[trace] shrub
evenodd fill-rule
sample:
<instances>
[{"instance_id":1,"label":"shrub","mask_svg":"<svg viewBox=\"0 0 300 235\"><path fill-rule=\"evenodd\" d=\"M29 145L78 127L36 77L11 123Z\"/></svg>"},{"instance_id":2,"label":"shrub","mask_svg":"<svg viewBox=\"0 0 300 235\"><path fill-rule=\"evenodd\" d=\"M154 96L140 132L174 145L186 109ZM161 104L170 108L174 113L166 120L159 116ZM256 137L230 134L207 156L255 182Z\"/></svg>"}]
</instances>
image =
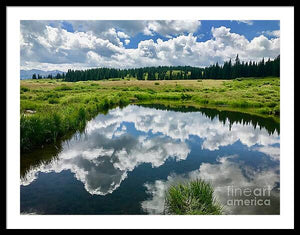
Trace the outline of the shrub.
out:
<instances>
[{"instance_id":1,"label":"shrub","mask_svg":"<svg viewBox=\"0 0 300 235\"><path fill-rule=\"evenodd\" d=\"M265 104L267 105L265 106L272 108L276 107L278 104L278 102L269 102Z\"/></svg>"},{"instance_id":2,"label":"shrub","mask_svg":"<svg viewBox=\"0 0 300 235\"><path fill-rule=\"evenodd\" d=\"M49 104L58 104L59 102L60 101L56 98L49 98L48 100Z\"/></svg>"},{"instance_id":3,"label":"shrub","mask_svg":"<svg viewBox=\"0 0 300 235\"><path fill-rule=\"evenodd\" d=\"M155 94L157 92L152 89L148 88L146 91L151 94Z\"/></svg>"},{"instance_id":4,"label":"shrub","mask_svg":"<svg viewBox=\"0 0 300 235\"><path fill-rule=\"evenodd\" d=\"M59 91L72 90L72 88L66 85L62 85L62 86L57 87L53 90Z\"/></svg>"},{"instance_id":5,"label":"shrub","mask_svg":"<svg viewBox=\"0 0 300 235\"><path fill-rule=\"evenodd\" d=\"M99 86L99 84L93 83L91 84L89 85L91 86Z\"/></svg>"},{"instance_id":6,"label":"shrub","mask_svg":"<svg viewBox=\"0 0 300 235\"><path fill-rule=\"evenodd\" d=\"M21 86L23 87L20 88L21 92L25 92L30 91L30 89L26 87Z\"/></svg>"},{"instance_id":7,"label":"shrub","mask_svg":"<svg viewBox=\"0 0 300 235\"><path fill-rule=\"evenodd\" d=\"M181 93L181 99L191 99L192 97L192 95L184 93Z\"/></svg>"},{"instance_id":8,"label":"shrub","mask_svg":"<svg viewBox=\"0 0 300 235\"><path fill-rule=\"evenodd\" d=\"M143 93L138 93L140 94L136 94L133 96L139 100L147 100L151 98L151 95Z\"/></svg>"}]
</instances>

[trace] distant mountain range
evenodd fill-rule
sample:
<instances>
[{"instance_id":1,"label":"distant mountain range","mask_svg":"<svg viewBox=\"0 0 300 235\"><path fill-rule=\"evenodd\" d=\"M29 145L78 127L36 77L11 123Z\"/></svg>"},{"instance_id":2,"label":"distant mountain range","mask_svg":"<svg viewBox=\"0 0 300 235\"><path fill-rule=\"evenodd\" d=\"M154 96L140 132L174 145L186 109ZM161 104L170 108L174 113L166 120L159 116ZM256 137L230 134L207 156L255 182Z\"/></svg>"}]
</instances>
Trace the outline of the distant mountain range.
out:
<instances>
[{"instance_id":1,"label":"distant mountain range","mask_svg":"<svg viewBox=\"0 0 300 235\"><path fill-rule=\"evenodd\" d=\"M21 80L26 79L31 79L33 74L35 73L36 75L40 74L42 76L49 76L47 75L52 74L52 76L56 76L58 72L59 73L62 74L63 72L64 71L54 70L50 71L46 71L34 69L30 70L20 70L20 78Z\"/></svg>"}]
</instances>

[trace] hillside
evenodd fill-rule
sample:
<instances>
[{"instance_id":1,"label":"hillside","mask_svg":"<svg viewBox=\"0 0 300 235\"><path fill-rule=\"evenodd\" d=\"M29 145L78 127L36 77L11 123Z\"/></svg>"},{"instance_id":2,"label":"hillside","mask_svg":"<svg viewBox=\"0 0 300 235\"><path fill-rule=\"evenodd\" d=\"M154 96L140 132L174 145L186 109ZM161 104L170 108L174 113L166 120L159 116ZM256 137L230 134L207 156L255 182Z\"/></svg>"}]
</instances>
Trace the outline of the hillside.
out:
<instances>
[{"instance_id":1,"label":"hillside","mask_svg":"<svg viewBox=\"0 0 300 235\"><path fill-rule=\"evenodd\" d=\"M36 75L39 74L42 76L48 76L50 73L53 77L54 76L58 73L63 73L63 71L56 70L46 71L35 69L31 69L33 70L20 70L20 79L22 80L27 79L31 79L33 74L35 73Z\"/></svg>"}]
</instances>

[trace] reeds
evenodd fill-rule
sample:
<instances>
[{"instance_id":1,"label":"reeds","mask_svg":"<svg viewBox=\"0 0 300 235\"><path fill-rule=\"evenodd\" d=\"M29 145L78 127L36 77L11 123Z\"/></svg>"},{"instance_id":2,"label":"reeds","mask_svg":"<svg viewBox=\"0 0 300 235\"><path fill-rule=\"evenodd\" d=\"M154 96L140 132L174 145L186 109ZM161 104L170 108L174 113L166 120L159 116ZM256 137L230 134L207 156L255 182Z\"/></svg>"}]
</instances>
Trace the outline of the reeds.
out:
<instances>
[{"instance_id":1,"label":"reeds","mask_svg":"<svg viewBox=\"0 0 300 235\"><path fill-rule=\"evenodd\" d=\"M21 150L29 150L35 146L40 146L44 143L49 143L54 142L60 137L71 131L72 132L84 128L86 121L92 118L100 112L105 113L111 108L117 106L124 106L132 102L139 103L148 102L153 104L164 103L171 103L178 106L211 107L216 108L220 107L232 110L238 110L242 112L249 112L267 116L280 116L280 78L272 78L256 79L246 79L226 81L210 80L200 80L172 81L157 82L141 81L132 81L125 83L122 81L91 81L68 83L57 80L51 80L43 79L34 81L32 80L22 80L20 88L21 142Z\"/></svg>"},{"instance_id":2,"label":"reeds","mask_svg":"<svg viewBox=\"0 0 300 235\"><path fill-rule=\"evenodd\" d=\"M81 104L75 105L69 105L64 111L60 110L58 111L52 110L46 113L30 115L21 114L20 122L21 140L20 144L22 153L24 151L30 150L35 147L38 147L46 143L52 143L56 142L58 138L62 137L68 133L73 132L84 129L86 122L92 118L100 112L107 112L111 108L115 106L123 106L129 103L129 100L123 97L114 97L110 98L106 98L96 103L90 103L86 105Z\"/></svg>"},{"instance_id":3,"label":"reeds","mask_svg":"<svg viewBox=\"0 0 300 235\"><path fill-rule=\"evenodd\" d=\"M218 215L222 214L222 207L216 200L214 196L214 190L210 184L200 179L196 179L188 182L175 184L169 187L166 193L165 200L165 214L186 215Z\"/></svg>"}]
</instances>

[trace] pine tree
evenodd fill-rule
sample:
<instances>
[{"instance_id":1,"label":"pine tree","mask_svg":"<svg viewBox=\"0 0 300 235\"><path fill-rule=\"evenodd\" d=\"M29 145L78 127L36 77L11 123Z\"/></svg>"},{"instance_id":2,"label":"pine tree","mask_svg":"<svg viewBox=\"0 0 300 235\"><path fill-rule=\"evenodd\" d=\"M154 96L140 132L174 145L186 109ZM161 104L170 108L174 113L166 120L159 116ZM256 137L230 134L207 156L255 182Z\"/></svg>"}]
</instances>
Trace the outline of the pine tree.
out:
<instances>
[{"instance_id":1,"label":"pine tree","mask_svg":"<svg viewBox=\"0 0 300 235\"><path fill-rule=\"evenodd\" d=\"M237 78L241 76L240 72L241 68L241 64L240 61L238 54L237 55L235 61L235 63L233 67L233 78Z\"/></svg>"}]
</instances>

